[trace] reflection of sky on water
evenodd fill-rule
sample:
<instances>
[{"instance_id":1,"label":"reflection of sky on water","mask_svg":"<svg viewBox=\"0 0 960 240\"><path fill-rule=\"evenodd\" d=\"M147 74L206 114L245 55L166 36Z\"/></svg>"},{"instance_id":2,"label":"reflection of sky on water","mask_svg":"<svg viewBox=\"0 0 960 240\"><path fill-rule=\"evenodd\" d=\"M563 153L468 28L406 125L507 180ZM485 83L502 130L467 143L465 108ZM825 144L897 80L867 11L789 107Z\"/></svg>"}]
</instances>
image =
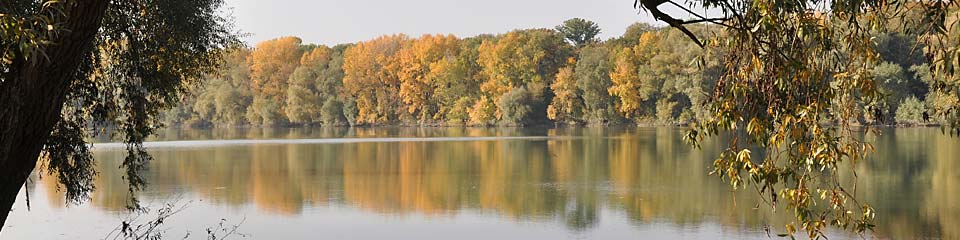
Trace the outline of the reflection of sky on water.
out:
<instances>
[{"instance_id":1,"label":"reflection of sky on water","mask_svg":"<svg viewBox=\"0 0 960 240\"><path fill-rule=\"evenodd\" d=\"M290 238L363 239L450 239L665 239L767 238L761 224L772 221L775 235L789 216L769 214L768 209L755 210L756 194L748 191L731 193L728 186L707 173L712 159L723 145L722 139L707 140L702 151L692 151L682 141L682 131L677 129L383 129L358 130L298 129L225 131L219 130L166 132L153 141L205 140L200 142L167 142L150 150L156 159L146 177L152 185L141 195L145 202L158 204L180 195L190 207L167 223L175 239L189 229L197 237L223 217L235 222L247 217L241 231L262 237ZM960 235L952 226L959 223L960 166L954 159L960 140L941 135L934 129L899 129L869 140L875 141L879 158L859 166L859 191L879 212L879 235L897 239L925 236L954 238ZM30 187L32 211L24 212L23 194L0 238L11 239L100 238L119 223L126 197L126 187L117 168L124 155L123 151L106 151L99 144L97 190L88 204L66 208L50 177L35 179ZM851 237L837 231L830 238ZM357 139L335 140L343 136Z\"/></svg>"}]
</instances>

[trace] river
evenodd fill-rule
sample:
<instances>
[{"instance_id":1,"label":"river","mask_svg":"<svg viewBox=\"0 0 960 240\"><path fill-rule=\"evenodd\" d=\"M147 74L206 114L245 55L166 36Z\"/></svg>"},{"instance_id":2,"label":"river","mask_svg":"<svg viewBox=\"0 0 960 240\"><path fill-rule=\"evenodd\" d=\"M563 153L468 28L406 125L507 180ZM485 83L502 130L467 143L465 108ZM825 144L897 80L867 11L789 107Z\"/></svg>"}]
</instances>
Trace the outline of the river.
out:
<instances>
[{"instance_id":1,"label":"river","mask_svg":"<svg viewBox=\"0 0 960 240\"><path fill-rule=\"evenodd\" d=\"M144 205L154 209L168 202L186 207L164 223L165 236L178 240L189 232L191 238L203 239L207 227L216 226L223 218L228 225L239 224L238 231L250 239L734 239L764 239L781 231L790 218L782 209L773 214L764 204L759 209L756 191L734 191L717 177L708 175L712 162L726 142L720 137L705 140L699 151L682 142L682 128L250 128L246 129L165 129L145 145L154 158L145 176L150 185L138 195ZM877 149L870 159L856 165L859 200L868 202L878 211L876 232L866 235L870 238L899 239L933 238L960 239L960 139L942 134L938 128L884 129L881 135L866 137ZM54 177L31 176L0 235L1 239L101 239L131 215L125 209L129 193L119 166L125 155L121 144L110 143L93 144L98 174L90 201L76 206L65 202ZM831 239L858 237L835 228L828 233ZM31 199L27 210L26 191ZM852 181L849 173L841 177Z\"/></svg>"}]
</instances>

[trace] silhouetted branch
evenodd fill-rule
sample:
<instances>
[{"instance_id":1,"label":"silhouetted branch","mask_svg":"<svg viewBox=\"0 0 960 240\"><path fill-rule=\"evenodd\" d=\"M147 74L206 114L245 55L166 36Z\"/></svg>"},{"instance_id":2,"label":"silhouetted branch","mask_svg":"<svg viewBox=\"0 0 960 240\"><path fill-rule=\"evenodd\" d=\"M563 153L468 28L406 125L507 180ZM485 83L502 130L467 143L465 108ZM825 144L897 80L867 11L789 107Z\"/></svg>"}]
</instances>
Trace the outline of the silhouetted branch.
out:
<instances>
[{"instance_id":1,"label":"silhouetted branch","mask_svg":"<svg viewBox=\"0 0 960 240\"><path fill-rule=\"evenodd\" d=\"M161 208L156 211L156 215L145 222L140 222L141 217L148 216L142 211L132 218L125 220L110 232L102 239L123 240L155 240L164 239L165 230L160 227L170 218L186 209L190 202L180 205L178 199L166 204ZM247 237L247 234L240 233L236 230L246 221L245 216L239 223L232 225L227 225L227 218L221 218L220 222L216 225L205 229L208 240L222 240L234 236ZM188 230L183 239L188 239L191 235Z\"/></svg>"}]
</instances>

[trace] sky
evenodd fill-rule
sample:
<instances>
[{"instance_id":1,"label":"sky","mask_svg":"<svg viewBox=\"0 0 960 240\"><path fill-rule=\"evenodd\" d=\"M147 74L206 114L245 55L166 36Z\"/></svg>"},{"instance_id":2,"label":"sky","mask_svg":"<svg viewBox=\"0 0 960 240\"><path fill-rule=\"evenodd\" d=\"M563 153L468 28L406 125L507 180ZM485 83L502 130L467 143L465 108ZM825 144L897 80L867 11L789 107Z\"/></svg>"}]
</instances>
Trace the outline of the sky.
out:
<instances>
[{"instance_id":1,"label":"sky","mask_svg":"<svg viewBox=\"0 0 960 240\"><path fill-rule=\"evenodd\" d=\"M533 28L552 28L571 18L578 17L596 22L603 29L599 38L604 39L620 36L629 25L636 22L648 22L657 25L649 14L633 8L634 0L490 0L476 1L454 0L417 0L395 1L344 0L226 0L227 6L226 12L234 16L236 25L241 32L249 34L244 40L251 45L261 41L283 36L298 36L306 43L330 45L368 40L384 34L402 33L415 37L424 34L453 34L459 37L468 37L486 33L503 33L514 29Z\"/></svg>"}]
</instances>

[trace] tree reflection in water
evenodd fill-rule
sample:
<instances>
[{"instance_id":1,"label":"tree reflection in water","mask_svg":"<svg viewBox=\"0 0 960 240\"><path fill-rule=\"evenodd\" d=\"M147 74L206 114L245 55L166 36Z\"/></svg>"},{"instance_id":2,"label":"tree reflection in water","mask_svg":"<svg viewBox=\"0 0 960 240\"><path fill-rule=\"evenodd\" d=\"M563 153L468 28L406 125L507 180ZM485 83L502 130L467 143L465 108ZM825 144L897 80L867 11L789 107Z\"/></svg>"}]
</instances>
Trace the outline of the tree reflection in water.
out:
<instances>
[{"instance_id":1,"label":"tree reflection in water","mask_svg":"<svg viewBox=\"0 0 960 240\"><path fill-rule=\"evenodd\" d=\"M187 195L219 205L241 207L249 204L272 215L300 215L307 209L321 207L355 208L386 215L419 214L438 217L455 215L462 211L474 211L520 221L554 222L576 232L595 228L604 221L600 213L604 208L624 215L636 226L667 222L682 227L716 222L728 231L760 231L765 223L785 223L791 217L775 215L764 209L756 210L757 199L753 191L731 192L724 182L706 173L725 140L720 138L705 140L702 150L692 150L681 141L682 130L673 128L605 129L583 128L555 129L407 128L372 128L366 129L315 128L311 129L266 129L168 130L155 140L378 137L555 136L575 136L545 140L466 141L462 142L386 142L330 144L255 145L151 150L155 158L147 176L151 185L144 198L161 199L168 196ZM887 129L882 136L870 136L877 150L873 159L858 165L858 194L872 203L881 214L877 228L879 236L897 239L924 237L956 239L960 236L960 188L959 139L940 134L938 129ZM125 152L97 151L99 173L90 205L105 211L118 212L125 208L127 188L116 168ZM53 196L57 188L45 178L32 185ZM51 197L44 200L52 206L64 206L63 198ZM852 176L840 176L850 182Z\"/></svg>"}]
</instances>

